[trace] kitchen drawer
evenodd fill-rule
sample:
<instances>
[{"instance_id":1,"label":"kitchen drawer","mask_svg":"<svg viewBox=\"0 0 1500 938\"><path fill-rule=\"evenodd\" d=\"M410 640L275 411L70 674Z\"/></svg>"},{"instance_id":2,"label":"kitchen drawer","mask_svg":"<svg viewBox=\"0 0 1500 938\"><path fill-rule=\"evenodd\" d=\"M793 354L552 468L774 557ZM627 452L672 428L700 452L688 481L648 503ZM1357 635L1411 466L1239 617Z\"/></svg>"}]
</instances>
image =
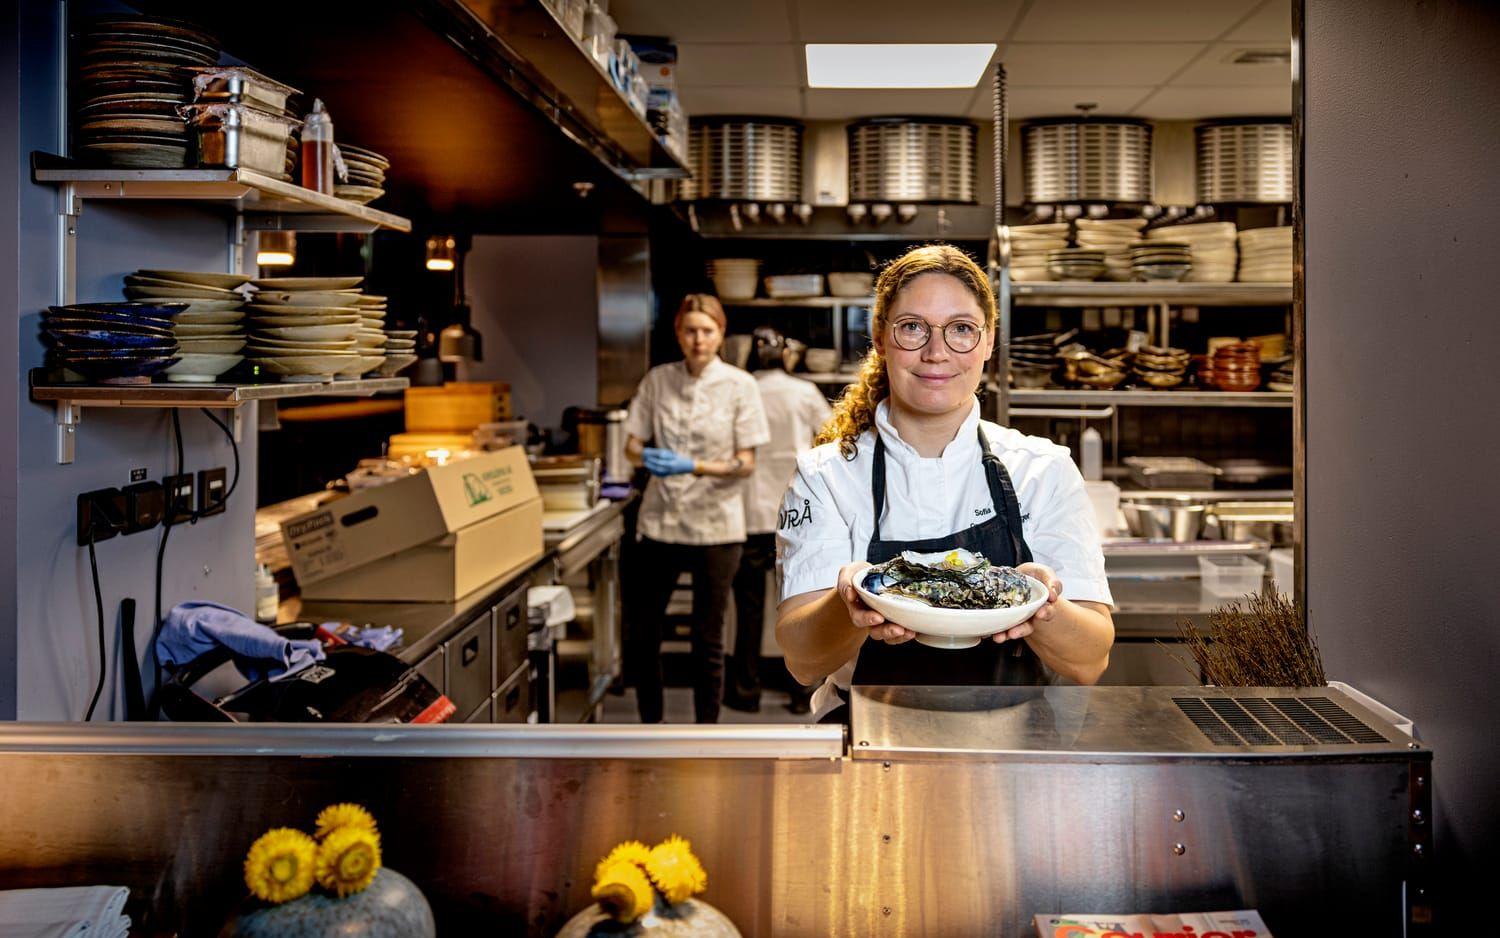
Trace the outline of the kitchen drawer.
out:
<instances>
[{"instance_id":1,"label":"kitchen drawer","mask_svg":"<svg viewBox=\"0 0 1500 938\"><path fill-rule=\"evenodd\" d=\"M464 720L465 723L486 723L491 722L492 707L493 705L491 699L487 699L479 707Z\"/></svg>"},{"instance_id":2,"label":"kitchen drawer","mask_svg":"<svg viewBox=\"0 0 1500 938\"><path fill-rule=\"evenodd\" d=\"M440 646L421 660L415 667L418 673L432 684L439 694L446 694L445 649Z\"/></svg>"},{"instance_id":3,"label":"kitchen drawer","mask_svg":"<svg viewBox=\"0 0 1500 938\"><path fill-rule=\"evenodd\" d=\"M523 665L516 670L500 689L496 690L491 700L491 722L503 724L528 722L533 709L531 697L532 690L530 665Z\"/></svg>"},{"instance_id":4,"label":"kitchen drawer","mask_svg":"<svg viewBox=\"0 0 1500 938\"><path fill-rule=\"evenodd\" d=\"M457 713L469 714L489 697L493 687L491 642L492 638L491 615L487 612L473 621L444 645L446 661L446 694L453 701Z\"/></svg>"},{"instance_id":5,"label":"kitchen drawer","mask_svg":"<svg viewBox=\"0 0 1500 938\"><path fill-rule=\"evenodd\" d=\"M527 636L529 629L526 605L527 588L524 582L494 608L494 638L495 674L498 682L502 682L505 677L512 674L518 666L527 660Z\"/></svg>"}]
</instances>

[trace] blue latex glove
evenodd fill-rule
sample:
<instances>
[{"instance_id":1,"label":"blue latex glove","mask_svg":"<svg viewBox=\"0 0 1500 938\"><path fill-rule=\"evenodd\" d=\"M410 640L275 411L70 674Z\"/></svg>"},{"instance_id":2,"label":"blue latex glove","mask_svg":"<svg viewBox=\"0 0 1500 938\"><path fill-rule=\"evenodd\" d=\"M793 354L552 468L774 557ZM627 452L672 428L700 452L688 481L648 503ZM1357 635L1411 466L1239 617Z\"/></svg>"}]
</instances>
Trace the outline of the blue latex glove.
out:
<instances>
[{"instance_id":1,"label":"blue latex glove","mask_svg":"<svg viewBox=\"0 0 1500 938\"><path fill-rule=\"evenodd\" d=\"M167 665L183 665L221 644L233 652L236 666L245 677L253 681L264 677L274 681L285 679L326 658L321 643L315 640L287 640L270 628L254 621L237 610L213 602L189 601L174 606L166 616L156 642L159 659Z\"/></svg>"},{"instance_id":2,"label":"blue latex glove","mask_svg":"<svg viewBox=\"0 0 1500 938\"><path fill-rule=\"evenodd\" d=\"M686 473L690 473L694 470L695 462L692 458L681 455L671 450L655 448L644 448L643 453L643 463L649 472L657 476L668 476Z\"/></svg>"}]
</instances>

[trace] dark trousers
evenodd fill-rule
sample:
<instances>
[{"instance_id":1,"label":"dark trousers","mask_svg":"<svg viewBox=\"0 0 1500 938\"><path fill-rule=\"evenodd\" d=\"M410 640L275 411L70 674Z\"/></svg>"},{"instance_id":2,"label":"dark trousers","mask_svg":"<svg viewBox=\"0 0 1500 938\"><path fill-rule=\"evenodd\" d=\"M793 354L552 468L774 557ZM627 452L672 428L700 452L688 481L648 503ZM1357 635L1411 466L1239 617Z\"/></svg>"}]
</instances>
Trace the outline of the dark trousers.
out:
<instances>
[{"instance_id":1,"label":"dark trousers","mask_svg":"<svg viewBox=\"0 0 1500 938\"><path fill-rule=\"evenodd\" d=\"M690 572L693 582L692 640L694 716L698 723L717 723L724 678L724 616L734 575L744 546L739 543L706 546L662 543L643 536L638 544L630 613L625 648L627 670L633 672L642 723L660 723L663 718L663 675L660 654L667 607L680 572Z\"/></svg>"},{"instance_id":2,"label":"dark trousers","mask_svg":"<svg viewBox=\"0 0 1500 938\"><path fill-rule=\"evenodd\" d=\"M776 549L774 532L748 535L733 585L736 605L736 636L726 682L726 699L740 703L758 702L762 688L759 669L764 623L766 574L775 569ZM788 674L787 685L794 703L800 699L805 703L812 692L803 688Z\"/></svg>"}]
</instances>

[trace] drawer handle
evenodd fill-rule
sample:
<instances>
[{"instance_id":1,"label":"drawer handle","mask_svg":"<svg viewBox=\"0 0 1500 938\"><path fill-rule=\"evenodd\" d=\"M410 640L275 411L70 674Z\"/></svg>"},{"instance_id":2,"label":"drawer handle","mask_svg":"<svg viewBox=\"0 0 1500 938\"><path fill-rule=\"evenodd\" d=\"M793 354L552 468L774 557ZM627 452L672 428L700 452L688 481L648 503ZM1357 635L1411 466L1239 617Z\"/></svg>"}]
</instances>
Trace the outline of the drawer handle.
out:
<instances>
[{"instance_id":1,"label":"drawer handle","mask_svg":"<svg viewBox=\"0 0 1500 938\"><path fill-rule=\"evenodd\" d=\"M462 646L462 664L465 668L478 658L479 639L477 636L472 638Z\"/></svg>"},{"instance_id":2,"label":"drawer handle","mask_svg":"<svg viewBox=\"0 0 1500 938\"><path fill-rule=\"evenodd\" d=\"M508 610L506 616L506 625L507 629L513 628L520 623L521 618L519 605Z\"/></svg>"},{"instance_id":3,"label":"drawer handle","mask_svg":"<svg viewBox=\"0 0 1500 938\"><path fill-rule=\"evenodd\" d=\"M512 711L519 705L521 689L519 685L514 687L506 694L504 704L504 712L508 713Z\"/></svg>"}]
</instances>

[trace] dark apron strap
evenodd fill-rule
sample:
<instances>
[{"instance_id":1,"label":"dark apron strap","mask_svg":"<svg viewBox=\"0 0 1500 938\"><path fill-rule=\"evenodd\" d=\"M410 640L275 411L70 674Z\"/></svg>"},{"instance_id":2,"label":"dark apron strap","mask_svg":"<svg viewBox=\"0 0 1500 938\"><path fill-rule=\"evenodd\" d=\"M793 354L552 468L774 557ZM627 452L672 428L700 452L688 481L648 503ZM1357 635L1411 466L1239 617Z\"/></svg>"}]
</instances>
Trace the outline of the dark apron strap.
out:
<instances>
[{"instance_id":1,"label":"dark apron strap","mask_svg":"<svg viewBox=\"0 0 1500 938\"><path fill-rule=\"evenodd\" d=\"M877 428L872 471L872 494L874 514L873 532L871 538L872 542L880 541L880 521L885 502L886 483L885 452L882 439Z\"/></svg>"},{"instance_id":2,"label":"dark apron strap","mask_svg":"<svg viewBox=\"0 0 1500 938\"><path fill-rule=\"evenodd\" d=\"M1000 459L991 448L981 425L978 435L982 453L982 459L992 500L997 511L1002 514L1015 554L1015 565L1032 562L1033 556L1022 535L1022 523L1018 500L1011 478Z\"/></svg>"}]
</instances>

